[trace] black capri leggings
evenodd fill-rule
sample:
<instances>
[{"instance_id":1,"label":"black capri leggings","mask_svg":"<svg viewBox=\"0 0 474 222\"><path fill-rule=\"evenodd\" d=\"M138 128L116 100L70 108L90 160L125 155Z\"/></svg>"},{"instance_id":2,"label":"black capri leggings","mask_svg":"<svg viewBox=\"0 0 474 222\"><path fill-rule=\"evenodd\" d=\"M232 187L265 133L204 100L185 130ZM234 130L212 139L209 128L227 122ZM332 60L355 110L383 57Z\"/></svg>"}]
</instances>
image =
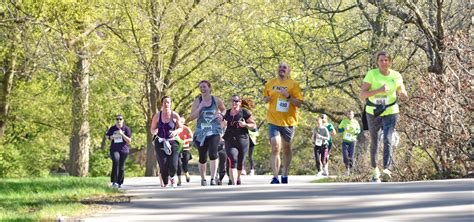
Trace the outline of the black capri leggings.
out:
<instances>
[{"instance_id":1,"label":"black capri leggings","mask_svg":"<svg viewBox=\"0 0 474 222\"><path fill-rule=\"evenodd\" d=\"M248 150L249 143L249 139L247 138L235 138L237 139L232 138L231 139L225 140L225 147L229 162L229 167L232 168L236 168L236 166L238 170L242 170L243 162L245 155Z\"/></svg>"},{"instance_id":2,"label":"black capri leggings","mask_svg":"<svg viewBox=\"0 0 474 222\"><path fill-rule=\"evenodd\" d=\"M175 176L178 166L178 160L179 156L178 151L178 145L176 141L169 141L171 146L171 155L166 155L162 148L163 148L163 142L161 143L158 142L158 138L155 141L155 149L158 165L159 163L160 169L160 174L164 184L168 184L168 178L171 177Z\"/></svg>"},{"instance_id":3,"label":"black capri leggings","mask_svg":"<svg viewBox=\"0 0 474 222\"><path fill-rule=\"evenodd\" d=\"M216 160L218 157L218 148L220 139L220 135L216 134L218 135L213 135L206 137L203 146L199 146L199 144L195 144L198 149L199 155L199 163L204 164L207 162L207 155L209 155L209 159L212 160Z\"/></svg>"}]
</instances>

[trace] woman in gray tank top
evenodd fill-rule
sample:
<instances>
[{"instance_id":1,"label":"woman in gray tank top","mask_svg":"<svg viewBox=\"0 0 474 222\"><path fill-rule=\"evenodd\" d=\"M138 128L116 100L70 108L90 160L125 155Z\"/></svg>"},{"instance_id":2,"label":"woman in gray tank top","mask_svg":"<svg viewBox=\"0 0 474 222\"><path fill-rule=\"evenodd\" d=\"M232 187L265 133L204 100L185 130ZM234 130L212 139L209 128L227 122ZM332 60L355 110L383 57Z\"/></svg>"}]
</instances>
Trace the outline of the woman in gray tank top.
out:
<instances>
[{"instance_id":1,"label":"woman in gray tank top","mask_svg":"<svg viewBox=\"0 0 474 222\"><path fill-rule=\"evenodd\" d=\"M216 178L218 162L218 147L222 131L221 123L223 119L222 113L225 112L225 106L221 99L211 95L211 85L208 81L204 80L199 83L199 87L201 91L201 95L194 100L191 113L188 119L190 121L197 119L196 127L194 135L194 145L198 148L199 154L199 169L201 177L201 186L207 186L206 175L206 167L207 157L209 154L211 176L210 185L217 185L217 180Z\"/></svg>"}]
</instances>

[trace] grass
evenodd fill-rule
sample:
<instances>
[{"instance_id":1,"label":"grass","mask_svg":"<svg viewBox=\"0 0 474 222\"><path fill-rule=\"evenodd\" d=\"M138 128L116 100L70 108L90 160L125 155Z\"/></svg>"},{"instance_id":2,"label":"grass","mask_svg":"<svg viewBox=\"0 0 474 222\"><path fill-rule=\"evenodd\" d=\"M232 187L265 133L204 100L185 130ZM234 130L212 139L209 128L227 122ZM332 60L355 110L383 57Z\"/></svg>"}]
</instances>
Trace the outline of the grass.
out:
<instances>
[{"instance_id":1,"label":"grass","mask_svg":"<svg viewBox=\"0 0 474 222\"><path fill-rule=\"evenodd\" d=\"M115 199L121 192L116 189L108 186L108 182L109 178L104 177L96 178L56 177L50 177L46 178L16 179L4 179L0 180L0 221L8 220L11 221L21 221L56 220L58 216L75 217L91 214L99 209L103 209L92 203L106 203L109 198Z\"/></svg>"}]
</instances>

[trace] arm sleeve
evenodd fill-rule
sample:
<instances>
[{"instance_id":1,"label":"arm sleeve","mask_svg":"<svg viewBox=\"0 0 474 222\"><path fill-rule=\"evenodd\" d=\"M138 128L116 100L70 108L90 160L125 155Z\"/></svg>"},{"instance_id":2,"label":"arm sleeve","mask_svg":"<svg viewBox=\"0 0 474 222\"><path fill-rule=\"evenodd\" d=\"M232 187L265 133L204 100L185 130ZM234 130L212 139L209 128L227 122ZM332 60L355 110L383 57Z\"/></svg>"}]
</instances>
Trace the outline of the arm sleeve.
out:
<instances>
[{"instance_id":1,"label":"arm sleeve","mask_svg":"<svg viewBox=\"0 0 474 222\"><path fill-rule=\"evenodd\" d=\"M131 138L132 137L132 133L131 129L127 126L125 132L124 132L127 137Z\"/></svg>"},{"instance_id":2,"label":"arm sleeve","mask_svg":"<svg viewBox=\"0 0 474 222\"><path fill-rule=\"evenodd\" d=\"M371 71L368 71L365 76L363 80L363 82L371 84L373 82L372 79L373 81L373 76Z\"/></svg>"},{"instance_id":3,"label":"arm sleeve","mask_svg":"<svg viewBox=\"0 0 474 222\"><path fill-rule=\"evenodd\" d=\"M268 81L265 85L264 92L264 96L270 96L270 87Z\"/></svg>"},{"instance_id":4,"label":"arm sleeve","mask_svg":"<svg viewBox=\"0 0 474 222\"><path fill-rule=\"evenodd\" d=\"M250 111L246 109L242 109L243 113L243 118L246 120L250 118L251 116L251 112Z\"/></svg>"},{"instance_id":5,"label":"arm sleeve","mask_svg":"<svg viewBox=\"0 0 474 222\"><path fill-rule=\"evenodd\" d=\"M114 127L110 127L106 133L106 136L110 136L113 135L113 131L112 128Z\"/></svg>"},{"instance_id":6,"label":"arm sleeve","mask_svg":"<svg viewBox=\"0 0 474 222\"><path fill-rule=\"evenodd\" d=\"M303 95L302 94L301 89L298 83L295 82L295 86L293 87L292 88L291 92L289 93L297 99L301 101L304 101Z\"/></svg>"}]
</instances>

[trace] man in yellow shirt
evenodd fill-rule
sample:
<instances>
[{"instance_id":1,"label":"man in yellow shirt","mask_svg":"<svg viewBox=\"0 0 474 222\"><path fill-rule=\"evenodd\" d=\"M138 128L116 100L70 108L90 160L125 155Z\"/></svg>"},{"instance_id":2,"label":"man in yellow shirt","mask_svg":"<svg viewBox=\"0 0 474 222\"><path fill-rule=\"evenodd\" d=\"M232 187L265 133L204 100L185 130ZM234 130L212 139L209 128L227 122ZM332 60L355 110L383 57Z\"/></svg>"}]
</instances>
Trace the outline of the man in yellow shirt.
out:
<instances>
[{"instance_id":1,"label":"man in yellow shirt","mask_svg":"<svg viewBox=\"0 0 474 222\"><path fill-rule=\"evenodd\" d=\"M269 127L269 137L272 148L271 165L273 173L271 184L278 184L281 182L278 178L281 163L280 156L280 152L283 151L283 165L282 170L281 183L288 184L288 172L292 158L291 143L297 123L296 109L303 103L303 97L300 86L297 82L289 77L290 69L287 63L283 62L278 65L278 77L271 79L266 83L264 91L264 102L268 103L267 120Z\"/></svg>"}]
</instances>

